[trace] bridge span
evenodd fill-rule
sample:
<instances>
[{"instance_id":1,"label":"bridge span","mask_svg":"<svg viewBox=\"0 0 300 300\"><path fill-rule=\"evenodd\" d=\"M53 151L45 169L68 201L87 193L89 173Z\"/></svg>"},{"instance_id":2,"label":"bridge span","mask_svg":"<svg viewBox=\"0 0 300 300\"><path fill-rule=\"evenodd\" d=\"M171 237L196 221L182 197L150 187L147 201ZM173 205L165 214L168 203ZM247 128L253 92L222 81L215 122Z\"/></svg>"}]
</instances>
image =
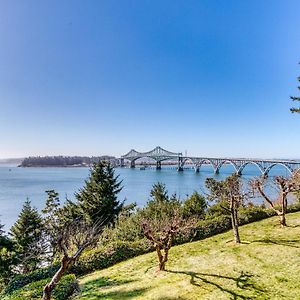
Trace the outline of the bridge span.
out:
<instances>
[{"instance_id":1,"label":"bridge span","mask_svg":"<svg viewBox=\"0 0 300 300\"><path fill-rule=\"evenodd\" d=\"M231 164L238 175L242 175L243 170L248 164L252 164L256 166L263 176L268 176L269 172L274 166L279 165L283 166L290 174L294 174L300 172L300 161L294 160L261 159L239 158L222 158L200 157L195 157L183 156L181 152L174 152L168 151L158 146L151 151L145 152L139 152L133 149L131 150L120 158L120 165L125 167L125 160L130 161L130 167L134 169L137 160L143 158L153 159L156 163L156 169L161 169L162 163L164 161L173 161L177 166L177 171L183 171L185 165L190 164L194 168L195 172L200 172L201 166L205 164L210 164L213 168L215 173L218 174L223 165L227 164Z\"/></svg>"}]
</instances>

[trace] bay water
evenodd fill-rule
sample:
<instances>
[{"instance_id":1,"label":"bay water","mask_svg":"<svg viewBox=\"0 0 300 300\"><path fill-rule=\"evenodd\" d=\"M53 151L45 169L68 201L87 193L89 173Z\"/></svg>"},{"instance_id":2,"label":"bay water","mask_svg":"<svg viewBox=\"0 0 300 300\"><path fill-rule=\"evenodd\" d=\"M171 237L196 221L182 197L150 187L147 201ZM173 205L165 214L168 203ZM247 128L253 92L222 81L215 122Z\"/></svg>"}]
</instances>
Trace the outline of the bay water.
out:
<instances>
[{"instance_id":1,"label":"bay water","mask_svg":"<svg viewBox=\"0 0 300 300\"><path fill-rule=\"evenodd\" d=\"M26 198L29 198L34 206L39 210L43 208L46 198L45 190L54 189L60 194L61 203L67 198L73 200L75 199L74 195L83 185L89 174L89 168L20 168L15 165L0 164L0 222L5 225L5 230L8 230L16 220ZM230 165L224 165L221 169L219 174L214 174L211 166L207 165L202 165L200 173L195 173L193 169L187 169L182 172L177 172L175 168L163 167L161 171L150 168L145 170L125 168L116 168L115 172L119 175L119 179L122 180L123 189L119 195L119 200L125 200L126 205L135 201L138 206L143 206L147 202L151 188L154 183L160 182L165 183L170 195L176 193L179 198L183 199L194 191L205 193L205 178L212 177L221 180L233 173L235 169ZM246 181L249 179L260 175L259 170L253 165L247 165L243 172L242 178ZM287 172L283 167L277 166L271 170L269 175L279 175L288 176Z\"/></svg>"}]
</instances>

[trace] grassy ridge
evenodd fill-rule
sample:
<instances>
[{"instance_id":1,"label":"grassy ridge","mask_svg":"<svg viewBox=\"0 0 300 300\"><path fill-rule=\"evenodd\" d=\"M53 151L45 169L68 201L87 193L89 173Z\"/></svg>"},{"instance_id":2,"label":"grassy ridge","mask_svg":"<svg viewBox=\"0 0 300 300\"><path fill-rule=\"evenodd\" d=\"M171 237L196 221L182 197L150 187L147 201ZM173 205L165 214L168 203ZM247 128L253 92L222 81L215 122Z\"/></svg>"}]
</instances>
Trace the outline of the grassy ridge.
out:
<instances>
[{"instance_id":1,"label":"grassy ridge","mask_svg":"<svg viewBox=\"0 0 300 300\"><path fill-rule=\"evenodd\" d=\"M151 253L137 257L83 277L80 281L83 293L75 299L87 300L104 299L183 299L300 299L300 212L288 214L288 227L283 229L278 226L278 219L275 217L243 226L239 229L243 243L235 246L231 241L232 237L231 231L199 241L174 247L170 252L170 259L167 265L167 272L157 272L157 263L155 253Z\"/></svg>"}]
</instances>

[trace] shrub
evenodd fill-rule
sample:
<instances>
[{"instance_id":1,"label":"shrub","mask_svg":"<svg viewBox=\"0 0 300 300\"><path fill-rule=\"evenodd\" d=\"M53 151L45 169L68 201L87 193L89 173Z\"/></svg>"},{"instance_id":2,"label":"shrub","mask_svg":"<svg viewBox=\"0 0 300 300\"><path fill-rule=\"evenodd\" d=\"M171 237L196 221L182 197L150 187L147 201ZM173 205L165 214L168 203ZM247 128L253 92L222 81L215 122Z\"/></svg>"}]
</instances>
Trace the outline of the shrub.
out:
<instances>
[{"instance_id":1,"label":"shrub","mask_svg":"<svg viewBox=\"0 0 300 300\"><path fill-rule=\"evenodd\" d=\"M143 239L135 242L126 242L118 241L120 242L115 242L107 246L98 247L89 251L85 252L74 265L70 268L70 272L80 275L82 275L95 270L106 268L117 263L136 256L149 252L153 249L151 247L147 241Z\"/></svg>"},{"instance_id":2,"label":"shrub","mask_svg":"<svg viewBox=\"0 0 300 300\"><path fill-rule=\"evenodd\" d=\"M192 239L197 240L203 239L213 235L221 233L227 230L231 229L231 223L230 216L226 215L222 215L224 216L219 216L217 217L199 221L195 230L194 238Z\"/></svg>"},{"instance_id":3,"label":"shrub","mask_svg":"<svg viewBox=\"0 0 300 300\"><path fill-rule=\"evenodd\" d=\"M48 279L43 279L26 285L12 293L4 296L3 300L22 300L26 299L35 300L41 299L43 292L43 288L50 278L46 278ZM79 287L75 275L70 274L63 277L56 287L53 292L53 300L66 300L77 291L79 291Z\"/></svg>"},{"instance_id":4,"label":"shrub","mask_svg":"<svg viewBox=\"0 0 300 300\"><path fill-rule=\"evenodd\" d=\"M240 225L242 225L261 220L275 215L274 211L266 208L263 206L250 206L242 208L241 208L239 212L239 217L238 215Z\"/></svg>"},{"instance_id":5,"label":"shrub","mask_svg":"<svg viewBox=\"0 0 300 300\"><path fill-rule=\"evenodd\" d=\"M25 286L30 283L42 280L53 276L60 266L56 264L50 266L46 268L41 268L30 273L19 275L14 278L7 286L4 291L5 294L9 294Z\"/></svg>"}]
</instances>

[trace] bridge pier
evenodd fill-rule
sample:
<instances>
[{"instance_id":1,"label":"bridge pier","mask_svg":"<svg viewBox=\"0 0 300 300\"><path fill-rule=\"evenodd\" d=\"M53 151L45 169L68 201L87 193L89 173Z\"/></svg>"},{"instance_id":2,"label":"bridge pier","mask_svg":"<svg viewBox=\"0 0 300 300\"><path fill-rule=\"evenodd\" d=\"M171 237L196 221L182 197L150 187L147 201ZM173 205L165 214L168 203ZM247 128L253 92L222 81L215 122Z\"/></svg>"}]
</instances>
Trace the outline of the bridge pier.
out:
<instances>
[{"instance_id":1,"label":"bridge pier","mask_svg":"<svg viewBox=\"0 0 300 300\"><path fill-rule=\"evenodd\" d=\"M156 170L161 170L161 161L157 161L156 164Z\"/></svg>"},{"instance_id":2,"label":"bridge pier","mask_svg":"<svg viewBox=\"0 0 300 300\"><path fill-rule=\"evenodd\" d=\"M120 167L124 167L125 166L124 159L122 157L120 160Z\"/></svg>"},{"instance_id":3,"label":"bridge pier","mask_svg":"<svg viewBox=\"0 0 300 300\"><path fill-rule=\"evenodd\" d=\"M135 160L145 157L153 159L156 161L156 167L158 170L161 169L161 162L168 160L177 160L178 164L177 167L177 171L183 171L186 160L190 160L195 168L195 172L198 173L200 168L203 163L208 163L212 165L214 169L214 174L219 174L220 168L225 164L230 164L234 167L237 174L242 176L242 172L246 165L251 164L256 165L263 175L268 176L269 171L276 165L281 165L290 173L296 172L300 173L300 160L289 160L267 159L256 159L234 158L220 158L198 157L192 157L182 156L182 153L176 153L168 151L158 146L151 151L145 152L139 152L133 149L126 154L121 157L120 166L125 166L124 160L130 161L130 167L135 169Z\"/></svg>"},{"instance_id":4,"label":"bridge pier","mask_svg":"<svg viewBox=\"0 0 300 300\"><path fill-rule=\"evenodd\" d=\"M182 167L183 163L182 157L178 157L178 163L177 170L178 172L182 172L183 170L183 165Z\"/></svg>"}]
</instances>

